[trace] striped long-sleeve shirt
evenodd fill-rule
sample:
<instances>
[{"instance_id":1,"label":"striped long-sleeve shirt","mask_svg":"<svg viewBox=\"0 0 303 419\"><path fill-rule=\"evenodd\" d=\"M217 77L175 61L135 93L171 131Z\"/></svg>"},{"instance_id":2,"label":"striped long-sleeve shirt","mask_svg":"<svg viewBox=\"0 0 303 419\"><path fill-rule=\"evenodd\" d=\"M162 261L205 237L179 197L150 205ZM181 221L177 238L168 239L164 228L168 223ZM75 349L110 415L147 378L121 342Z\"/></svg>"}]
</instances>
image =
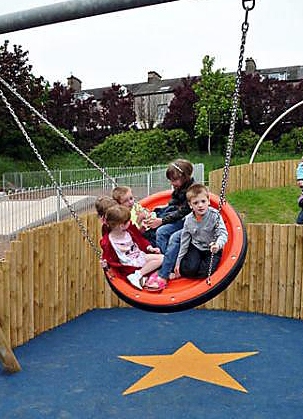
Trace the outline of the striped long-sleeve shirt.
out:
<instances>
[{"instance_id":1,"label":"striped long-sleeve shirt","mask_svg":"<svg viewBox=\"0 0 303 419\"><path fill-rule=\"evenodd\" d=\"M219 211L209 206L206 214L198 221L192 212L186 216L181 236L181 240L180 249L177 260L177 264L180 264L181 260L187 252L190 244L191 243L201 251L210 250L209 246L211 242L216 242L219 246L221 250L227 241L228 233L222 217L217 212ZM218 225L216 224L218 219Z\"/></svg>"}]
</instances>

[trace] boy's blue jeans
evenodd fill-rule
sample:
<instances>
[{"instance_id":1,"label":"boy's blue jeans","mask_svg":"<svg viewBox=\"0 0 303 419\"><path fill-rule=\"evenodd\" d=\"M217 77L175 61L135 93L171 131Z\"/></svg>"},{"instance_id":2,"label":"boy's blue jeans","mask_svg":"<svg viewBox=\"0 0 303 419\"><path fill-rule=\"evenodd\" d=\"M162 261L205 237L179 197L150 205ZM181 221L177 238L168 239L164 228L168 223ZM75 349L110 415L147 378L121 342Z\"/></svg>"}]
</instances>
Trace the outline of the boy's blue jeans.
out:
<instances>
[{"instance_id":1,"label":"boy's blue jeans","mask_svg":"<svg viewBox=\"0 0 303 419\"><path fill-rule=\"evenodd\" d=\"M297 219L296 223L299 224L303 224L303 209L302 209L299 214L297 218Z\"/></svg>"},{"instance_id":2,"label":"boy's blue jeans","mask_svg":"<svg viewBox=\"0 0 303 419\"><path fill-rule=\"evenodd\" d=\"M184 220L179 220L173 223L164 225L158 228L156 233L156 237L157 247L159 247L161 251L164 255L164 259L161 267L158 272L159 276L163 278L168 279L171 272L173 272L180 247L180 241Z\"/></svg>"},{"instance_id":3,"label":"boy's blue jeans","mask_svg":"<svg viewBox=\"0 0 303 419\"><path fill-rule=\"evenodd\" d=\"M156 232L156 243L157 247L159 247L161 251L161 253L165 255L167 247L168 247L168 243L173 234L178 231L182 229L184 224L184 220L179 220L173 223L165 224L159 227Z\"/></svg>"}]
</instances>

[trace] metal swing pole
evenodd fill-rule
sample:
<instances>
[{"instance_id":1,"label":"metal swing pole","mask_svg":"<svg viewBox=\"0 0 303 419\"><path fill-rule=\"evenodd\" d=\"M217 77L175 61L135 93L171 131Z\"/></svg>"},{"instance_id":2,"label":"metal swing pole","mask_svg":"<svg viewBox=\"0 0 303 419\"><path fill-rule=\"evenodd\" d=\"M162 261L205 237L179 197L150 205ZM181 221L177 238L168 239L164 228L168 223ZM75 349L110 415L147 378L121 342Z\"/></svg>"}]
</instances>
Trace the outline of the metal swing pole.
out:
<instances>
[{"instance_id":1,"label":"metal swing pole","mask_svg":"<svg viewBox=\"0 0 303 419\"><path fill-rule=\"evenodd\" d=\"M141 7L155 5L179 0L70 0L62 2L34 8L3 15L0 15L0 34L3 34L16 31L57 23L104 14Z\"/></svg>"}]
</instances>

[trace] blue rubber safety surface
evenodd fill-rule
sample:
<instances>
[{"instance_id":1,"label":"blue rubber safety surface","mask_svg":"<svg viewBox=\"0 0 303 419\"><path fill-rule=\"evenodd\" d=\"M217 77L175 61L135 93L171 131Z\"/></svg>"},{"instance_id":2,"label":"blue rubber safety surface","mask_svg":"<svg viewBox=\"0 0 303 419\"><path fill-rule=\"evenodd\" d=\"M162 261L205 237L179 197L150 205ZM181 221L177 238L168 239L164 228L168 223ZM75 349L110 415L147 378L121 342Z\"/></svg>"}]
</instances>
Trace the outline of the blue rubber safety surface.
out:
<instances>
[{"instance_id":1,"label":"blue rubber safety surface","mask_svg":"<svg viewBox=\"0 0 303 419\"><path fill-rule=\"evenodd\" d=\"M66 324L39 336L21 347L15 348L14 352L22 367L22 372L10 375L2 371L0 375L0 419L18 418L33 419L39 418L66 419L138 419L196 419L200 418L215 419L298 419L303 417L303 321L256 314L195 309L176 313L163 314L146 312L136 309L123 308L97 310L87 313ZM150 367L127 361L118 356L171 355L188 342L207 354L215 354L245 352L259 353L221 365L222 370L243 386L247 392L241 391L193 378L184 377L123 396L124 391L150 371Z\"/></svg>"}]
</instances>

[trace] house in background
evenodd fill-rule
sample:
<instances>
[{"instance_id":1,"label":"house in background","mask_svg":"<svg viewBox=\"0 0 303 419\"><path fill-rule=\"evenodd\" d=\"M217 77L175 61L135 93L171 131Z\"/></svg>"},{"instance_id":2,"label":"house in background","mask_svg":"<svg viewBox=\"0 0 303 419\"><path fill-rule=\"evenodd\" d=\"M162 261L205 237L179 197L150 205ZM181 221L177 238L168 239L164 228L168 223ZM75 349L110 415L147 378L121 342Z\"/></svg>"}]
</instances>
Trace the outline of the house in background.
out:
<instances>
[{"instance_id":1,"label":"house in background","mask_svg":"<svg viewBox=\"0 0 303 419\"><path fill-rule=\"evenodd\" d=\"M271 68L261 69L257 69L256 64L253 58L247 58L245 62L245 70L246 74L251 74L258 73L264 77L267 77L271 79L276 79L280 81L288 81L292 82L295 81L299 81L303 79L303 66L291 66Z\"/></svg>"},{"instance_id":2,"label":"house in background","mask_svg":"<svg viewBox=\"0 0 303 419\"><path fill-rule=\"evenodd\" d=\"M147 77L147 81L142 83L126 84L121 87L125 92L130 92L134 97L134 102L136 118L136 126L140 129L146 129L153 128L162 123L165 115L168 110L171 101L174 96L174 92L177 87L182 85L182 81L185 77L170 79L164 79L155 71L149 71ZM274 68L258 69L253 58L247 58L245 62L245 72L248 74L258 73L265 77L295 82L303 79L303 66L291 66ZM68 78L68 85L75 93L75 98L86 99L93 95L97 103L101 100L103 92L111 87L105 87L81 90L81 81L76 77L72 76Z\"/></svg>"},{"instance_id":3,"label":"house in background","mask_svg":"<svg viewBox=\"0 0 303 419\"><path fill-rule=\"evenodd\" d=\"M149 71L146 82L131 84L125 84L120 88L125 90L125 93L130 92L134 97L134 103L136 118L136 124L139 129L147 129L152 128L162 123L165 115L168 110L169 105L174 95L174 89L182 84L182 78L168 79L162 80L162 77L155 71ZM87 89L81 92L81 86L77 85L78 88L81 95L86 94L93 95L97 102L101 100L103 92L111 87L106 87L91 89ZM72 86L69 82L70 88ZM76 87L75 83L72 84Z\"/></svg>"}]
</instances>

